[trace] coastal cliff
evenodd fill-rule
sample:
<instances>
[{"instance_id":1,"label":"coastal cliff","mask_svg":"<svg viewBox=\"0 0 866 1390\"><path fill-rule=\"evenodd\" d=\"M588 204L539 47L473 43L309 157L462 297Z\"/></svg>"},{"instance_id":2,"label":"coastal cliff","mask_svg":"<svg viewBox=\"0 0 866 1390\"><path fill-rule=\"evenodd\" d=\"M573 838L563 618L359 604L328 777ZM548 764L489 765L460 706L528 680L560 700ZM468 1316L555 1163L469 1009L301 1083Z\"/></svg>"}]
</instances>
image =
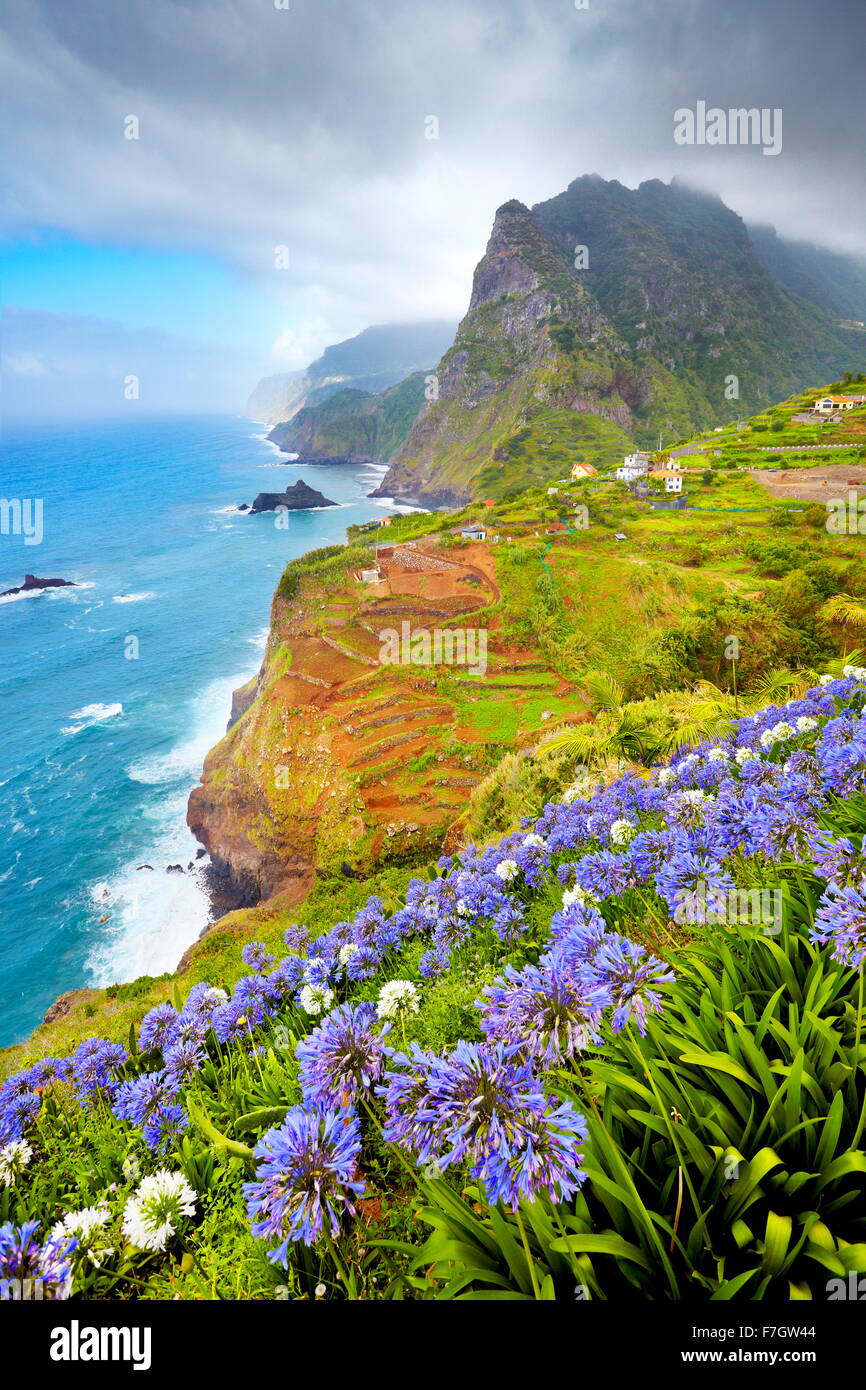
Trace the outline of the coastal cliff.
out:
<instances>
[{"instance_id":1,"label":"coastal cliff","mask_svg":"<svg viewBox=\"0 0 866 1390\"><path fill-rule=\"evenodd\" d=\"M211 876L216 906L223 911L274 899L287 908L302 901L315 880L366 872L382 860L398 862L434 851L488 764L479 731L461 730L457 701L438 691L437 671L380 663L380 631L453 624L490 601L497 593L488 556L479 556L481 565L430 546L417 545L380 558L380 581L370 584L359 580L360 569L372 563L369 549L338 546L303 557L288 567L273 603L269 641L258 678L236 694L228 733L207 757L200 786L190 796L187 822L211 856ZM446 745L460 739L459 755ZM430 754L436 739L444 746Z\"/></svg>"}]
</instances>

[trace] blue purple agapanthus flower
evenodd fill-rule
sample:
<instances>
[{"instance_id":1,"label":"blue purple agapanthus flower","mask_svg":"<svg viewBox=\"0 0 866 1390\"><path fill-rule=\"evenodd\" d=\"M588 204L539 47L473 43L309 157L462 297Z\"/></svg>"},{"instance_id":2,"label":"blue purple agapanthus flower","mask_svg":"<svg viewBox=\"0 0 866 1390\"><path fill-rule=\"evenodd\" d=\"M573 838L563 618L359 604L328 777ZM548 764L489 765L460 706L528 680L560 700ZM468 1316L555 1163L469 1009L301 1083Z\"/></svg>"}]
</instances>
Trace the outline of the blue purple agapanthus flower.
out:
<instances>
[{"instance_id":1,"label":"blue purple agapanthus flower","mask_svg":"<svg viewBox=\"0 0 866 1390\"><path fill-rule=\"evenodd\" d=\"M256 1181L243 1185L253 1234L278 1243L268 1253L272 1262L287 1265L289 1245L300 1240L313 1245L323 1233L337 1236L343 1214L355 1212L354 1200L365 1190L356 1173L361 1144L360 1126L353 1111L297 1107L290 1111L280 1126L267 1132L253 1151L258 1162Z\"/></svg>"},{"instance_id":2,"label":"blue purple agapanthus flower","mask_svg":"<svg viewBox=\"0 0 866 1390\"><path fill-rule=\"evenodd\" d=\"M473 1176L482 1182L491 1205L501 1201L513 1207L545 1190L558 1202L573 1194L584 1179L581 1146L586 1134L585 1121L569 1102L557 1103L544 1089L519 1047L498 1043L474 1044L462 1041L442 1057L413 1045L408 1054L395 1053L384 1085L379 1088L386 1109L385 1139L409 1150L419 1164L443 1170L455 1163L468 1163Z\"/></svg>"},{"instance_id":3,"label":"blue purple agapanthus flower","mask_svg":"<svg viewBox=\"0 0 866 1390\"><path fill-rule=\"evenodd\" d=\"M42 1243L36 1238L41 1223L32 1219L17 1227L10 1222L0 1225L0 1300L44 1299L53 1300L65 1299L71 1291L72 1258L78 1243L74 1236L50 1236Z\"/></svg>"},{"instance_id":4,"label":"blue purple agapanthus flower","mask_svg":"<svg viewBox=\"0 0 866 1390\"><path fill-rule=\"evenodd\" d=\"M320 1106L336 1108L354 1104L370 1091L383 1074L386 1058L382 1027L378 1023L376 1006L371 1003L352 1004L348 1003L333 1010L313 1032L297 1045L297 1057L300 1065L299 1080L304 1100Z\"/></svg>"}]
</instances>

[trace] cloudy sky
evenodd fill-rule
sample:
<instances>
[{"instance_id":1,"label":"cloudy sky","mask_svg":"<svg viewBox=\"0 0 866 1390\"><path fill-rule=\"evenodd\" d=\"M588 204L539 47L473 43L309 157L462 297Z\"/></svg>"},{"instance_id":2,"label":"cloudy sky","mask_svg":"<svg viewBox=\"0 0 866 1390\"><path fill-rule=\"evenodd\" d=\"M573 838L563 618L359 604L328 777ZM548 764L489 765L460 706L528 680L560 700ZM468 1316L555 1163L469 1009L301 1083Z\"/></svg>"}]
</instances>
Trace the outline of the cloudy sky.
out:
<instances>
[{"instance_id":1,"label":"cloudy sky","mask_svg":"<svg viewBox=\"0 0 866 1390\"><path fill-rule=\"evenodd\" d=\"M61 373L80 317L79 368L91 345L101 371L154 351L168 372L200 374L196 406L228 400L240 406L259 373L302 367L326 345L376 322L461 316L495 208L510 196L531 203L558 192L580 173L595 172L633 186L645 178L679 176L718 193L750 221L770 222L787 235L866 253L866 183L863 176L866 32L860 0L586 0L487 0L4 0L0 30L0 90L3 107L0 248L3 254L3 389L7 405L23 382ZM673 140L674 111L697 103L783 109L783 153L769 159L757 148L682 147ZM169 406L162 386L154 404Z\"/></svg>"}]
</instances>

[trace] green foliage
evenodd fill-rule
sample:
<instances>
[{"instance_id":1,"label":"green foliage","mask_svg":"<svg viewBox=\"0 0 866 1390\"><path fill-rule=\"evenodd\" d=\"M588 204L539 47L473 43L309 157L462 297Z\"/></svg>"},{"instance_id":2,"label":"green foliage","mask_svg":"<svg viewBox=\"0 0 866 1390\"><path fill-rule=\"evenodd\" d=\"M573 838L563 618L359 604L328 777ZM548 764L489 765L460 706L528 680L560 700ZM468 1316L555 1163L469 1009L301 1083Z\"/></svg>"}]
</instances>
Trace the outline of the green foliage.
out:
<instances>
[{"instance_id":1,"label":"green foliage","mask_svg":"<svg viewBox=\"0 0 866 1390\"><path fill-rule=\"evenodd\" d=\"M726 927L683 950L677 961L677 982L662 1016L651 1021L645 1039L627 1032L607 1038L599 1057L589 1056L572 1072L557 1072L557 1089L577 1102L588 1116L587 1181L574 1202L554 1207L547 1198L523 1205L522 1215L476 1208L439 1182L425 1185L428 1204L419 1214L434 1231L411 1265L413 1286L425 1297L414 1271L423 1268L436 1287L425 1295L440 1298L574 1298L576 1284L589 1299L825 1299L829 1280L866 1271L866 1153L863 1149L866 1047L858 1023L858 981L806 938L819 890L801 871L788 882L788 913L779 937Z\"/></svg>"}]
</instances>

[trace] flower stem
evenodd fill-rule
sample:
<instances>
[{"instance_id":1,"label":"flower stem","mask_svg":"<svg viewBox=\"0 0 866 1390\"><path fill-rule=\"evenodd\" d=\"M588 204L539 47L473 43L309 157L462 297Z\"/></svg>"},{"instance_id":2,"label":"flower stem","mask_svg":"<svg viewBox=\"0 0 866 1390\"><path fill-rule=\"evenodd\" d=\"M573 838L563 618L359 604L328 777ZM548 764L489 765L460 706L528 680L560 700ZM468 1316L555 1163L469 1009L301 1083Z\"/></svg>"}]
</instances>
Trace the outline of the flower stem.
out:
<instances>
[{"instance_id":1,"label":"flower stem","mask_svg":"<svg viewBox=\"0 0 866 1390\"><path fill-rule=\"evenodd\" d=\"M393 1150L410 1177L414 1186L418 1186L419 1176L416 1170L412 1167L400 1148L397 1144L389 1143L384 1138L381 1124L379 1119L370 1106L365 1095L361 1095L361 1102L383 1143L387 1145L388 1150Z\"/></svg>"},{"instance_id":2,"label":"flower stem","mask_svg":"<svg viewBox=\"0 0 866 1390\"><path fill-rule=\"evenodd\" d=\"M536 1301L540 1301L541 1295L534 1263L530 1251L526 1231L521 1212L517 1207L515 1214L528 1267L534 1295Z\"/></svg>"}]
</instances>

